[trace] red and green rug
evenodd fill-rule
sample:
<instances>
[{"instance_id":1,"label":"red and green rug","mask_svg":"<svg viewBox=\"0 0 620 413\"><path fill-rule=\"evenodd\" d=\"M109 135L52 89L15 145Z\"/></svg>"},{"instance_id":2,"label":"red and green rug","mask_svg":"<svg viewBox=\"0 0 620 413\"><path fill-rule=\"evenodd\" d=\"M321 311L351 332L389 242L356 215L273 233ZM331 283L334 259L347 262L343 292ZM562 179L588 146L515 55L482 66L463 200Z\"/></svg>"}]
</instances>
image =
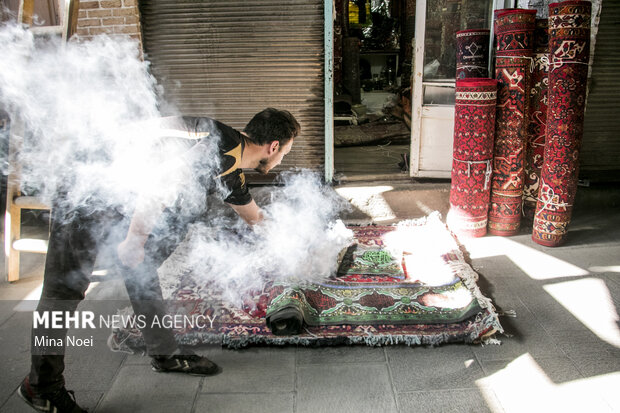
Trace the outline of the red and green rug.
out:
<instances>
[{"instance_id":1,"label":"red and green rug","mask_svg":"<svg viewBox=\"0 0 620 413\"><path fill-rule=\"evenodd\" d=\"M199 285L193 276L182 277L167 298L171 313L191 317L201 316L214 322L199 327L174 330L178 341L186 345L221 344L234 349L254 344L265 345L317 345L350 344L383 345L387 344L434 345L450 342L480 342L492 338L495 333L503 331L490 299L482 295L476 283L477 275L466 261L457 241L435 213L424 219L402 222L395 226L352 226L355 242L344 255L337 274L323 282L307 281L303 277L266 284L262 290L247 295L242 306L235 306L222 299L222 295L208 285ZM140 331L136 329L115 329L110 340L113 350L142 350L144 345ZM131 308L122 311L130 314Z\"/></svg>"}]
</instances>

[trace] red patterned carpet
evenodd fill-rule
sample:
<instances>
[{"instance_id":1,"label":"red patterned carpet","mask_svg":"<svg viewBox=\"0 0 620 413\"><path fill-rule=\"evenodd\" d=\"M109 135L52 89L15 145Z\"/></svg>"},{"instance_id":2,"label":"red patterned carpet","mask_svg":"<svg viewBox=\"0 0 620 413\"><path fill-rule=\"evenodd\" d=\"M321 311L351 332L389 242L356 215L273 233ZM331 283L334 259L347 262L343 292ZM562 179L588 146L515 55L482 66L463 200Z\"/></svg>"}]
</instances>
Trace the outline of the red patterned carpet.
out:
<instances>
[{"instance_id":1,"label":"red patterned carpet","mask_svg":"<svg viewBox=\"0 0 620 413\"><path fill-rule=\"evenodd\" d=\"M171 313L189 316L203 315L214 321L212 325L175 330L178 341L186 345L217 344L235 348L255 344L283 345L288 344L311 345L352 344L378 345L403 343L411 345L485 341L502 329L490 300L483 296L476 284L477 275L466 262L457 241L434 213L426 219L401 223L397 226L381 227L376 226L352 227L357 245L372 253L359 256L354 268L367 268L357 274L349 272L350 263L340 268L338 276L320 283L293 279L289 282L270 285L246 298L243 308L237 307L221 299L220 294L208 285L200 285L192 274L182 274L181 282L170 294L169 306ZM142 350L144 345L139 329L115 329L109 341L113 350ZM375 269L391 265L394 260L401 262L404 278L395 273L379 274ZM131 314L131 309L124 309L123 314Z\"/></svg>"},{"instance_id":2,"label":"red patterned carpet","mask_svg":"<svg viewBox=\"0 0 620 413\"><path fill-rule=\"evenodd\" d=\"M491 208L489 214L489 232L494 235L509 236L518 233L521 217L524 180L525 150L525 140L527 136L531 57L533 52L533 37L536 10L506 9L496 11L495 24L495 32L497 45L495 74L498 81L498 91L493 176L491 194Z\"/></svg>"},{"instance_id":3,"label":"red patterned carpet","mask_svg":"<svg viewBox=\"0 0 620 413\"><path fill-rule=\"evenodd\" d=\"M475 78L484 78L488 77L488 69L489 43L490 33L488 29L470 29L456 32L456 47L457 51L456 60L456 79Z\"/></svg>"},{"instance_id":4,"label":"red patterned carpet","mask_svg":"<svg viewBox=\"0 0 620 413\"><path fill-rule=\"evenodd\" d=\"M548 246L559 246L565 239L571 217L573 203L577 188L579 159L583 130L587 77L590 47L590 33L591 3L584 1L567 1L549 5L549 43L550 57L549 80L549 103L544 161L541 173L540 191L534 221L532 239L537 243Z\"/></svg>"},{"instance_id":5,"label":"red patterned carpet","mask_svg":"<svg viewBox=\"0 0 620 413\"><path fill-rule=\"evenodd\" d=\"M493 79L465 79L456 81L455 123L454 132L452 175L450 197L450 208L447 218L448 227L458 235L477 237L486 235L487 230L488 208L490 196L494 137L495 133L495 119L497 96L497 81Z\"/></svg>"},{"instance_id":6,"label":"red patterned carpet","mask_svg":"<svg viewBox=\"0 0 620 413\"><path fill-rule=\"evenodd\" d=\"M531 221L535 213L540 183L540 175L543 164L548 102L548 79L549 63L548 40L548 19L536 19L536 27L534 33L534 58L530 92L528 122L529 120L526 147L525 180L523 198L523 215Z\"/></svg>"}]
</instances>

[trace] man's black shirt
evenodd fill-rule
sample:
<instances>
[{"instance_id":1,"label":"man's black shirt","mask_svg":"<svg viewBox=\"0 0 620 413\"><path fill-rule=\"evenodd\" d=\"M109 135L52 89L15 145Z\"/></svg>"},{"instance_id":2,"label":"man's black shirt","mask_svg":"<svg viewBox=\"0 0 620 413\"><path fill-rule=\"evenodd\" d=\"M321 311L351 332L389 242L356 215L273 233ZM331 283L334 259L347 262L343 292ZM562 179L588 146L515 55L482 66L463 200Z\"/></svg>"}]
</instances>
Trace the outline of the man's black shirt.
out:
<instances>
[{"instance_id":1,"label":"man's black shirt","mask_svg":"<svg viewBox=\"0 0 620 413\"><path fill-rule=\"evenodd\" d=\"M194 144L203 146L208 149L202 153L206 156L217 156L219 159L204 159L197 164L205 164L216 165L216 167L205 168L211 176L204 176L205 181L219 180L224 189L224 202L235 205L248 205L252 200L245 181L245 176L240 167L241 160L245 145L245 139L239 131L219 121L205 117L185 117L172 117L164 118L160 125L162 134L165 135L168 130L174 137L182 137L193 140ZM211 149L213 141L217 142L217 149Z\"/></svg>"}]
</instances>

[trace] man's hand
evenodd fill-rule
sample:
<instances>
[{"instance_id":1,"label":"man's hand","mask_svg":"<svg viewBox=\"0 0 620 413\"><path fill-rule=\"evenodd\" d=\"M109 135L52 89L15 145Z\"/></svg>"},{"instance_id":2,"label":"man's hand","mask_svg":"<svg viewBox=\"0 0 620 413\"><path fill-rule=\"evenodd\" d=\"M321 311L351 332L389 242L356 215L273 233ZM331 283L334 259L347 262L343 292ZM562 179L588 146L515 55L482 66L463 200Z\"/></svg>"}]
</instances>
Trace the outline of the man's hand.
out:
<instances>
[{"instance_id":1,"label":"man's hand","mask_svg":"<svg viewBox=\"0 0 620 413\"><path fill-rule=\"evenodd\" d=\"M238 205L228 204L245 222L251 226L258 224L263 221L264 217L262 210L261 210L253 199L249 204L245 205Z\"/></svg>"},{"instance_id":2,"label":"man's hand","mask_svg":"<svg viewBox=\"0 0 620 413\"><path fill-rule=\"evenodd\" d=\"M126 239L118 245L117 250L118 256L122 264L130 268L134 269L144 261L145 255L144 245L147 237L135 237L128 235Z\"/></svg>"}]
</instances>

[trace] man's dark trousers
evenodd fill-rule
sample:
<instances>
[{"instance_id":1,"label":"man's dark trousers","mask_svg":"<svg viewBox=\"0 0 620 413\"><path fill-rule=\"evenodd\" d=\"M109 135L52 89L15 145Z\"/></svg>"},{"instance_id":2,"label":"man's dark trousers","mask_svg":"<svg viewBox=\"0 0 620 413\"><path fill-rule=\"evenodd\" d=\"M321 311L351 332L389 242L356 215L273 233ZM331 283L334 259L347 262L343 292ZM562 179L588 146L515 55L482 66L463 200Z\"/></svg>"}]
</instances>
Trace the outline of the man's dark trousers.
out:
<instances>
[{"instance_id":1,"label":"man's dark trousers","mask_svg":"<svg viewBox=\"0 0 620 413\"><path fill-rule=\"evenodd\" d=\"M61 202L55 202L52 211L51 228L45 267L43 288L37 311L75 311L88 287L98 252L103 248L113 248L116 257L116 247L125 237L130 220L112 208L98 207L63 208ZM150 327L155 316L160 319L166 311L156 270L186 236L189 220L165 212L145 245L145 261L134 270L117 263L123 277L135 315L145 316L145 325ZM64 347L45 348L41 346L34 346L34 335L65 340L68 329L47 329L41 327L32 330L30 384L36 392L43 393L61 389L64 385ZM161 327L142 329L148 355L170 355L178 348L171 330Z\"/></svg>"}]
</instances>

